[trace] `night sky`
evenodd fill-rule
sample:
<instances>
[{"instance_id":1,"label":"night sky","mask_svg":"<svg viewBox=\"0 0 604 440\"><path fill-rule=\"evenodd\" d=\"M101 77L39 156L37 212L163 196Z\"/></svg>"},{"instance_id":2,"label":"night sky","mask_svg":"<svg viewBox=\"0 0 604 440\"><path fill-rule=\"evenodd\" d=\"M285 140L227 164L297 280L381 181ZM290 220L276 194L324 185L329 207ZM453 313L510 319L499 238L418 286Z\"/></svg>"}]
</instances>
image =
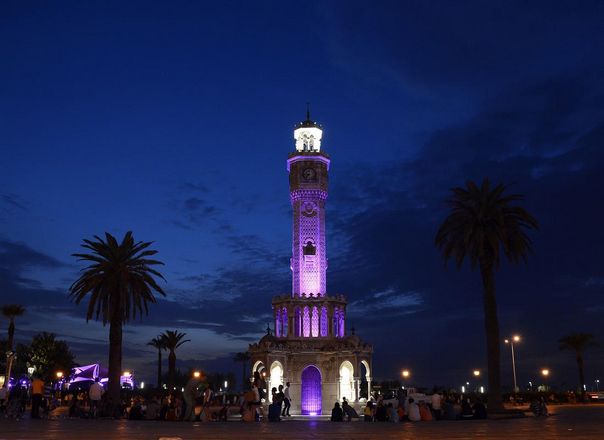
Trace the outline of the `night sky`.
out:
<instances>
[{"instance_id":1,"label":"night sky","mask_svg":"<svg viewBox=\"0 0 604 440\"><path fill-rule=\"evenodd\" d=\"M107 231L120 236L132 229L139 240L154 241L164 266L166 297L151 307L150 316L125 328L123 365L152 382L157 352L143 344L165 329L180 329L193 340L177 351L179 367L241 371L231 357L262 335L271 316L270 298L290 291L291 218L286 167L287 154L294 150L293 126L303 118L308 100L313 118L324 126L323 148L332 158L327 216L329 265L327 291L348 296L348 325L374 346L374 378L397 378L402 367L411 369L416 384L457 386L469 379L472 369L486 367L480 274L444 265L433 238L447 211L444 202L451 187L487 176L527 196L523 206L539 220L541 229L533 234L535 252L526 265L501 267L497 280L501 334L524 336L516 351L519 384L536 380L541 367L550 367L552 384L577 384L575 356L558 350L557 339L571 332L593 332L604 345L603 315L604 171L604 2L508 1L272 2L81 2L7 1L0 9L0 304L23 303L28 313L17 321L17 342L28 342L39 331L51 331L68 341L80 363L107 361L108 328L85 320L85 307L70 304L66 293L81 267L72 256L84 238ZM585 353L587 386L604 373L603 348ZM511 385L509 350L502 346L503 384Z\"/></svg>"}]
</instances>

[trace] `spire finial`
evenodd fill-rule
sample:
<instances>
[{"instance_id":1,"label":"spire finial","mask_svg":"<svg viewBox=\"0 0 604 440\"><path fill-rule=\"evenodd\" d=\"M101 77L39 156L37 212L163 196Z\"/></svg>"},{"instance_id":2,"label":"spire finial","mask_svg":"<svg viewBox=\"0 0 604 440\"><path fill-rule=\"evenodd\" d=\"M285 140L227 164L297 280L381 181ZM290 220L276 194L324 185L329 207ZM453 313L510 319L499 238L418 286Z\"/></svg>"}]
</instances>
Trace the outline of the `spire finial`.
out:
<instances>
[{"instance_id":1,"label":"spire finial","mask_svg":"<svg viewBox=\"0 0 604 440\"><path fill-rule=\"evenodd\" d=\"M308 102L306 103L307 105L306 120L310 121L310 103Z\"/></svg>"}]
</instances>

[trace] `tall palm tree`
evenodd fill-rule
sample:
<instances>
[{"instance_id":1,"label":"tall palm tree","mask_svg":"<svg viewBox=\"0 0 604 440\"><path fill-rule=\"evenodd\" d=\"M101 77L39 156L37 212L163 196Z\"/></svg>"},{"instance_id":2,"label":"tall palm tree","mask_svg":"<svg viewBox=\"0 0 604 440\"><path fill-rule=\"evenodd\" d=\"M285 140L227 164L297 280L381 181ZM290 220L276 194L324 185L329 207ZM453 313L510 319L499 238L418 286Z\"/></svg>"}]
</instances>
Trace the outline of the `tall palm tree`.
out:
<instances>
[{"instance_id":1,"label":"tall palm tree","mask_svg":"<svg viewBox=\"0 0 604 440\"><path fill-rule=\"evenodd\" d=\"M162 334L154 338L146 344L158 349L158 356L157 377L157 388L161 388L161 381L162 359L162 351L166 349L165 339Z\"/></svg>"},{"instance_id":2,"label":"tall palm tree","mask_svg":"<svg viewBox=\"0 0 604 440\"><path fill-rule=\"evenodd\" d=\"M161 336L164 338L166 349L169 350L168 365L169 370L168 375L170 388L174 386L175 379L176 365L176 357L175 350L181 346L185 343L191 341L188 339L183 339L186 335L186 333L181 333L176 330L174 331L166 330Z\"/></svg>"},{"instance_id":3,"label":"tall palm tree","mask_svg":"<svg viewBox=\"0 0 604 440\"><path fill-rule=\"evenodd\" d=\"M2 313L9 321L7 346L9 352L13 350L15 327L15 318L21 316L25 313L25 308L18 304L10 304L2 306Z\"/></svg>"},{"instance_id":4,"label":"tall palm tree","mask_svg":"<svg viewBox=\"0 0 604 440\"><path fill-rule=\"evenodd\" d=\"M583 401L585 397L585 385L584 366L583 353L586 349L597 345L594 334L582 333L573 333L559 339L559 348L562 350L569 350L575 352L576 359L579 372L580 389L582 398Z\"/></svg>"},{"instance_id":5,"label":"tall palm tree","mask_svg":"<svg viewBox=\"0 0 604 440\"><path fill-rule=\"evenodd\" d=\"M250 360L250 356L248 352L238 352L240 353L236 353L233 359L236 362L241 362L242 364L242 383L241 381L242 391L246 392L245 391L246 383L246 365L249 360Z\"/></svg>"},{"instance_id":6,"label":"tall palm tree","mask_svg":"<svg viewBox=\"0 0 604 440\"><path fill-rule=\"evenodd\" d=\"M148 314L148 303L156 303L155 293L166 295L153 276L164 279L163 275L151 267L164 263L150 258L158 252L149 248L152 242L135 242L131 231L128 231L120 244L110 233L105 233L105 240L95 235L95 241L84 239L81 246L92 253L73 254L79 260L90 264L82 270L81 276L70 286L70 297L77 305L89 296L86 320L94 319L102 321L103 325L109 324L109 383L108 396L112 405L117 406L120 402L120 380L122 360L122 326L131 319Z\"/></svg>"},{"instance_id":7,"label":"tall palm tree","mask_svg":"<svg viewBox=\"0 0 604 440\"><path fill-rule=\"evenodd\" d=\"M470 260L472 270L479 266L483 287L483 304L487 349L489 397L489 409L497 409L503 408L502 401L500 379L500 341L496 299L494 272L499 266L501 253L513 264L522 260L526 261L527 256L532 250L532 243L525 230L538 228L538 221L524 209L514 204L525 198L520 194L503 195L506 187L500 184L492 188L488 179L484 179L480 187L470 180L465 187L452 188L452 197L446 201L451 211L438 230L434 243L442 251L445 263L451 258L455 260L459 269L466 257Z\"/></svg>"}]
</instances>

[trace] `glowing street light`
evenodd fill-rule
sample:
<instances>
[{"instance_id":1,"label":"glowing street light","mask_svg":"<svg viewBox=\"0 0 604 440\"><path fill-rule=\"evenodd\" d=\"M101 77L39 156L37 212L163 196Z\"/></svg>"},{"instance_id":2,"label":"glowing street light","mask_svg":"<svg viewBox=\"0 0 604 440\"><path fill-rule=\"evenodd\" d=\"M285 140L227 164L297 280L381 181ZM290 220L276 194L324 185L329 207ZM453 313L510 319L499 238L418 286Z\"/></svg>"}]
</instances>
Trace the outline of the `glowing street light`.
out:
<instances>
[{"instance_id":1,"label":"glowing street light","mask_svg":"<svg viewBox=\"0 0 604 440\"><path fill-rule=\"evenodd\" d=\"M541 373L544 377L545 378L547 378L548 377L550 373L549 369L543 369L542 368Z\"/></svg>"},{"instance_id":2,"label":"glowing street light","mask_svg":"<svg viewBox=\"0 0 604 440\"><path fill-rule=\"evenodd\" d=\"M402 377L406 379L410 377L410 371L406 369L403 369L401 373Z\"/></svg>"},{"instance_id":3,"label":"glowing street light","mask_svg":"<svg viewBox=\"0 0 604 440\"><path fill-rule=\"evenodd\" d=\"M201 376L201 375L200 371L194 371L193 373L193 377L196 378L200 378Z\"/></svg>"},{"instance_id":4,"label":"glowing street light","mask_svg":"<svg viewBox=\"0 0 604 440\"><path fill-rule=\"evenodd\" d=\"M511 349L512 363L513 374L514 390L515 393L518 392L517 381L516 373L515 360L514 343L518 343L520 340L520 336L516 335L514 335L510 338L504 340L505 343L510 345Z\"/></svg>"},{"instance_id":5,"label":"glowing street light","mask_svg":"<svg viewBox=\"0 0 604 440\"><path fill-rule=\"evenodd\" d=\"M596 391L599 392L599 386L600 380L598 379L595 380L596 386Z\"/></svg>"},{"instance_id":6,"label":"glowing street light","mask_svg":"<svg viewBox=\"0 0 604 440\"><path fill-rule=\"evenodd\" d=\"M479 377L481 373L480 374L480 370L475 370L474 369L473 374L475 377Z\"/></svg>"},{"instance_id":7,"label":"glowing street light","mask_svg":"<svg viewBox=\"0 0 604 440\"><path fill-rule=\"evenodd\" d=\"M59 371L57 371L56 374L57 379L60 380L63 378L63 372Z\"/></svg>"},{"instance_id":8,"label":"glowing street light","mask_svg":"<svg viewBox=\"0 0 604 440\"><path fill-rule=\"evenodd\" d=\"M129 371L124 371L123 374L124 377L128 378L132 376L132 373Z\"/></svg>"}]
</instances>

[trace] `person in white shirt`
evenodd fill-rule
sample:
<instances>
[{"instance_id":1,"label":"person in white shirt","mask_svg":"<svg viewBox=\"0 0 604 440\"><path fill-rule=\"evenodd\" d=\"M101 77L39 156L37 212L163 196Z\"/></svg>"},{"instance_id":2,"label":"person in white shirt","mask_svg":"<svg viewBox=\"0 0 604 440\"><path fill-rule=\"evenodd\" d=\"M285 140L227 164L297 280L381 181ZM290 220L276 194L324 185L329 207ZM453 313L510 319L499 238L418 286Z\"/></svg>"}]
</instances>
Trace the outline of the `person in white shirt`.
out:
<instances>
[{"instance_id":1,"label":"person in white shirt","mask_svg":"<svg viewBox=\"0 0 604 440\"><path fill-rule=\"evenodd\" d=\"M291 383L287 382L286 387L283 391L284 395L284 406L282 410L282 416L290 416L291 399L290 392L290 384Z\"/></svg>"},{"instance_id":2,"label":"person in white shirt","mask_svg":"<svg viewBox=\"0 0 604 440\"><path fill-rule=\"evenodd\" d=\"M103 387L99 382L99 378L96 378L94 383L90 387L89 391L90 407L90 414L91 418L96 417L98 410L100 402L105 391Z\"/></svg>"},{"instance_id":3,"label":"person in white shirt","mask_svg":"<svg viewBox=\"0 0 604 440\"><path fill-rule=\"evenodd\" d=\"M421 419L419 408L417 404L415 402L413 398L409 398L408 403L408 411L407 413L409 421L415 422L416 421L420 421Z\"/></svg>"},{"instance_id":4,"label":"person in white shirt","mask_svg":"<svg viewBox=\"0 0 604 440\"><path fill-rule=\"evenodd\" d=\"M442 400L442 396L438 393L436 392L432 395L431 400L431 406L437 420L441 419L441 411L442 407L441 404Z\"/></svg>"}]
</instances>

